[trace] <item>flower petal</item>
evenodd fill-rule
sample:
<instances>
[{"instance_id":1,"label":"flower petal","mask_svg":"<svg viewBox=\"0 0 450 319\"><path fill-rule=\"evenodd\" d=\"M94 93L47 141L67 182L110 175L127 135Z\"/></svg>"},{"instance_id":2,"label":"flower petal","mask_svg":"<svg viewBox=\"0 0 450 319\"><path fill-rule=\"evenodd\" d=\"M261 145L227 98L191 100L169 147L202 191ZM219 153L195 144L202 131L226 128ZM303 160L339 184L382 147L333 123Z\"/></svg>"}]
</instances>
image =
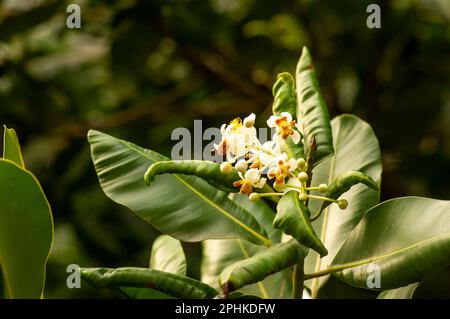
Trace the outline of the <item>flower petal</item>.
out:
<instances>
[{"instance_id":1,"label":"flower petal","mask_svg":"<svg viewBox=\"0 0 450 319\"><path fill-rule=\"evenodd\" d=\"M273 115L272 116L271 115L267 121L267 125L270 127L277 127L276 122L276 120L280 117Z\"/></svg>"},{"instance_id":2,"label":"flower petal","mask_svg":"<svg viewBox=\"0 0 450 319\"><path fill-rule=\"evenodd\" d=\"M260 174L258 169L253 168L251 169L250 169L245 173L244 178L253 184L259 181L260 177Z\"/></svg>"}]
</instances>

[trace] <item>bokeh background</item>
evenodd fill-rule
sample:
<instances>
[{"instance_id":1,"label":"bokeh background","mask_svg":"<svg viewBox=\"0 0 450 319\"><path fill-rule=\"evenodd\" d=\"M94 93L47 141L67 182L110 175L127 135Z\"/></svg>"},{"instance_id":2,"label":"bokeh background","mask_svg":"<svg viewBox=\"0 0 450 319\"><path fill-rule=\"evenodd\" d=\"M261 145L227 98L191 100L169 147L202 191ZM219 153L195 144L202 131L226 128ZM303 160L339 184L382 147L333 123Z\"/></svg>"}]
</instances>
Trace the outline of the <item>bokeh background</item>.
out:
<instances>
[{"instance_id":1,"label":"bokeh background","mask_svg":"<svg viewBox=\"0 0 450 319\"><path fill-rule=\"evenodd\" d=\"M372 125L380 141L383 157L382 200L409 194L450 200L450 4L449 0L335 1L291 0L269 1L243 0L61 1L39 0L3 0L0 5L0 123L16 129L22 144L27 165L39 179L53 207L56 228L54 245L48 268L46 298L96 298L115 297L113 293L87 288L69 290L65 285L67 264L75 263L84 266L146 266L152 241L159 234L127 210L111 202L102 192L92 165L86 135L88 128L94 128L168 155L175 142L169 137L175 127L192 128L194 119L203 119L203 127L217 127L237 116L254 112L264 118L271 112L271 87L279 72L294 71L302 46L307 45L313 55L321 87L332 117L348 112L358 115ZM423 297L450 297L450 271L446 270L429 279L420 289ZM377 295L331 280L321 297L373 297ZM81 29L67 29L66 24L66 6L75 2L81 6ZM371 2L381 5L382 29L368 29L366 8ZM188 274L198 278L199 245L183 244L189 258Z\"/></svg>"}]
</instances>

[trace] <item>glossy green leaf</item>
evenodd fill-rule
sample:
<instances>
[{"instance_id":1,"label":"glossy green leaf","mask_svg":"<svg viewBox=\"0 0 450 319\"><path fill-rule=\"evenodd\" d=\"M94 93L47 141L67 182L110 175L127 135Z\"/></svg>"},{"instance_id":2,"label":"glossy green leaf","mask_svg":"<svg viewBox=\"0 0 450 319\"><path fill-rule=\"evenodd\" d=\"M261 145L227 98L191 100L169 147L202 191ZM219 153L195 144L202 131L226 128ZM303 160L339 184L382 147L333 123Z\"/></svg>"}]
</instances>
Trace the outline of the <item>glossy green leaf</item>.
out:
<instances>
[{"instance_id":1,"label":"glossy green leaf","mask_svg":"<svg viewBox=\"0 0 450 319\"><path fill-rule=\"evenodd\" d=\"M222 272L219 277L219 283L225 294L238 289L246 285L258 282L271 275L294 265L302 261L307 253L307 249L294 239L290 239L289 241L275 245L258 253L253 256L227 266Z\"/></svg>"},{"instance_id":2,"label":"glossy green leaf","mask_svg":"<svg viewBox=\"0 0 450 319\"><path fill-rule=\"evenodd\" d=\"M201 178L213 186L224 191L231 192L239 192L239 187L233 186L233 182L241 179L238 174L238 172L234 167L230 173L225 174L220 171L220 164L211 161L193 160L176 160L172 161L163 161L154 163L149 167L144 176L145 181L149 186L153 183L157 175L168 174L172 174L193 175Z\"/></svg>"},{"instance_id":3,"label":"glossy green leaf","mask_svg":"<svg viewBox=\"0 0 450 319\"><path fill-rule=\"evenodd\" d=\"M332 135L329 116L326 104L321 94L315 70L313 66L311 57L308 49L304 47L296 69L296 85L297 101L298 105L297 110L297 117L298 121L303 127L305 154L309 162L315 165L319 163L324 158L333 154L333 146Z\"/></svg>"},{"instance_id":4,"label":"glossy green leaf","mask_svg":"<svg viewBox=\"0 0 450 319\"><path fill-rule=\"evenodd\" d=\"M134 287L149 288L160 291L164 293L177 298L196 299L201 299L212 298L218 295L217 291L211 287L201 282L188 277L183 276L147 268L124 267L115 269L107 268L81 268L81 277L89 284L94 287L101 288Z\"/></svg>"},{"instance_id":5,"label":"glossy green leaf","mask_svg":"<svg viewBox=\"0 0 450 319\"><path fill-rule=\"evenodd\" d=\"M338 176L349 171L361 171L370 177L379 184L382 170L381 157L378 141L370 125L353 115L341 115L332 120L333 140L335 152L333 156L326 159L314 168L312 175L312 185L316 186L322 183L331 185L333 180ZM306 257L305 272L309 273L318 271L327 267L332 261L337 252L348 235L360 220L365 211L379 202L379 191L375 191L361 184L354 186L344 194L344 198L348 200L348 207L344 210L339 209L336 204L332 204L323 211L321 216L312 225L330 254L320 260L318 255L312 252ZM321 277L305 283L312 288L312 296L316 294L319 287L326 282L328 277ZM322 201L311 199L309 203L309 208L313 215L320 209ZM317 195L322 195L316 192L311 192Z\"/></svg>"},{"instance_id":6,"label":"glossy green leaf","mask_svg":"<svg viewBox=\"0 0 450 319\"><path fill-rule=\"evenodd\" d=\"M185 276L186 274L186 259L181 242L167 235L160 235L154 242L152 248L150 262L150 268L158 270L172 273Z\"/></svg>"},{"instance_id":7,"label":"glossy green leaf","mask_svg":"<svg viewBox=\"0 0 450 319\"><path fill-rule=\"evenodd\" d=\"M53 223L50 206L40 185L34 176L28 171L8 160L0 159L0 201L1 205L0 214L0 264L7 298L42 298L45 281L45 269L53 238Z\"/></svg>"},{"instance_id":8,"label":"glossy green leaf","mask_svg":"<svg viewBox=\"0 0 450 319\"><path fill-rule=\"evenodd\" d=\"M287 112L291 114L293 119L297 119L297 110L296 112L297 104L294 79L292 78L291 74L285 72L279 74L275 83L272 90L274 98L274 101L272 110L274 115L278 115L283 112ZM287 139L282 149L285 152L291 157L296 158L304 158L304 151L302 142L295 144L291 139Z\"/></svg>"},{"instance_id":9,"label":"glossy green leaf","mask_svg":"<svg viewBox=\"0 0 450 319\"><path fill-rule=\"evenodd\" d=\"M245 239L257 244L269 244L270 242L264 230L260 225L251 215L228 198L226 193L216 189L198 177L179 175L163 175L157 177L152 187L146 187L144 180L144 175L148 167L154 162L167 160L167 158L155 152L144 149L132 143L115 138L97 131L91 130L88 135L93 161L102 187L107 196L116 202L129 208L144 220L162 232L180 240L190 242L201 241L207 239L230 238L238 238Z\"/></svg>"},{"instance_id":10,"label":"glossy green leaf","mask_svg":"<svg viewBox=\"0 0 450 319\"><path fill-rule=\"evenodd\" d=\"M345 269L334 274L338 278L355 286L366 288L368 277L373 274L373 268L379 269L381 290L393 289L423 280L427 276L450 265L450 201L446 201L417 197L405 197L386 201L374 207L367 212L357 226L349 235L333 261L331 266L335 269Z\"/></svg>"},{"instance_id":11,"label":"glossy green leaf","mask_svg":"<svg viewBox=\"0 0 450 319\"><path fill-rule=\"evenodd\" d=\"M363 184L376 191L380 190L378 183L374 181L371 177L361 172L357 171L348 171L337 176L329 186L325 196L326 197L334 199L338 199L341 195L350 190L351 187L359 184ZM322 210L327 207L332 203L328 201L324 201L322 204L321 209Z\"/></svg>"},{"instance_id":12,"label":"glossy green leaf","mask_svg":"<svg viewBox=\"0 0 450 319\"><path fill-rule=\"evenodd\" d=\"M201 267L202 281L218 289L220 288L218 278L223 269L232 264L241 260L246 259L266 249L265 247L252 244L243 240L238 240L229 239L225 240L207 240L203 242L203 254ZM247 295L256 295L263 298L290 298L292 286L291 283L291 273L289 268L264 279L254 284L244 286L238 290ZM246 196L238 194L231 194L230 197L239 205L251 213L266 230L270 238L273 243L280 243L282 234L281 231L273 228L272 224L275 213L264 201L252 202Z\"/></svg>"},{"instance_id":13,"label":"glossy green leaf","mask_svg":"<svg viewBox=\"0 0 450 319\"><path fill-rule=\"evenodd\" d=\"M291 114L293 118L296 118L296 112L297 105L294 80L291 74L287 72L282 73L278 74L277 79L272 89L272 92L274 97L274 101L272 109L274 115L278 115L283 112L287 112Z\"/></svg>"},{"instance_id":14,"label":"glossy green leaf","mask_svg":"<svg viewBox=\"0 0 450 319\"><path fill-rule=\"evenodd\" d=\"M300 243L318 252L321 256L325 256L328 252L316 234L309 219L310 213L307 206L299 200L297 191L289 191L280 200L277 207L277 213L273 223L274 227L281 229L287 234L292 236Z\"/></svg>"},{"instance_id":15,"label":"glossy green leaf","mask_svg":"<svg viewBox=\"0 0 450 319\"><path fill-rule=\"evenodd\" d=\"M181 243L177 240L167 235L161 235L154 241L151 252L149 267L152 269L173 273L179 275L186 276L186 258ZM172 297L159 291L148 288L120 287L120 289L128 298L135 299L161 299L172 298Z\"/></svg>"},{"instance_id":16,"label":"glossy green leaf","mask_svg":"<svg viewBox=\"0 0 450 319\"><path fill-rule=\"evenodd\" d=\"M22 155L20 145L18 140L17 135L14 129L8 129L5 125L4 128L3 151L3 158L11 161L15 163L20 167L25 168L25 166Z\"/></svg>"},{"instance_id":17,"label":"glossy green leaf","mask_svg":"<svg viewBox=\"0 0 450 319\"><path fill-rule=\"evenodd\" d=\"M233 166L231 172L225 174L220 171L220 164L211 161L195 160L175 160L173 161L162 161L154 163L148 168L145 174L144 179L147 185L151 185L154 181L157 175L168 174L174 174L191 175L196 176L204 180L216 188L228 192L239 192L239 187L234 187L232 183L241 179L237 171ZM273 192L273 190L267 183L261 188L255 188L254 192Z\"/></svg>"},{"instance_id":18,"label":"glossy green leaf","mask_svg":"<svg viewBox=\"0 0 450 319\"><path fill-rule=\"evenodd\" d=\"M412 299L415 291L421 283L414 283L407 286L402 287L390 290L387 290L382 292L378 295L377 299Z\"/></svg>"}]
</instances>

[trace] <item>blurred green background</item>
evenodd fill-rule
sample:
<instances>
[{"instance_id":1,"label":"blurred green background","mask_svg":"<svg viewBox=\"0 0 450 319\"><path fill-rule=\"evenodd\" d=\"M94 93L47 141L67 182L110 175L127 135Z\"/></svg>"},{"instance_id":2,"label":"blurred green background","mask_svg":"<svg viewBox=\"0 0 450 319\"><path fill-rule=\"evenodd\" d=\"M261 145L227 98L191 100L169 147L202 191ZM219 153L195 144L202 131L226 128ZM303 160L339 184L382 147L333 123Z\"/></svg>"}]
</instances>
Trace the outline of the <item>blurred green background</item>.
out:
<instances>
[{"instance_id":1,"label":"blurred green background","mask_svg":"<svg viewBox=\"0 0 450 319\"><path fill-rule=\"evenodd\" d=\"M0 123L16 129L23 145L25 161L42 183L53 209L55 220L55 241L47 272L46 298L91 298L114 297L112 293L87 288L69 289L65 286L67 264L75 263L84 266L146 266L152 241L158 233L128 211L107 199L100 188L91 161L86 135L88 128L94 128L168 155L175 142L170 139L172 130L177 127L192 128L194 119L204 119L203 127L217 127L236 116L254 113L266 119L271 109L271 87L280 71L293 71L303 45L307 45L313 55L321 86L332 117L347 112L360 116L372 125L380 141L384 166L382 200L409 194L450 200L450 2L446 0L361 1L357 0L325 1L299 0L266 1L244 0L100 1L2 0L0 8ZM450 297L450 270L436 275L420 288L421 296ZM321 297L372 297L376 295L331 280ZM67 29L66 24L66 6L75 2L81 6L81 29ZM366 8L371 2L381 5L382 29L368 29ZM189 275L198 277L199 244L184 244L190 260Z\"/></svg>"}]
</instances>

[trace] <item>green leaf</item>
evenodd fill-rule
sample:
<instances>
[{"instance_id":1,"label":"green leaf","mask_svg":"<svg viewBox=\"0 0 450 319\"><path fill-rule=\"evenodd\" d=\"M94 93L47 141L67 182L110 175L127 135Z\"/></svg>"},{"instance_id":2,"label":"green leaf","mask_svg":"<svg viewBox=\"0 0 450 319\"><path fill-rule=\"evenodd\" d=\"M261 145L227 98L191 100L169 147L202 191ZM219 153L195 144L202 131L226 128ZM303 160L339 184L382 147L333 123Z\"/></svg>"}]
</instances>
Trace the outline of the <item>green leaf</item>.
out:
<instances>
[{"instance_id":1,"label":"green leaf","mask_svg":"<svg viewBox=\"0 0 450 319\"><path fill-rule=\"evenodd\" d=\"M305 154L309 163L316 165L324 158L333 154L333 144L330 124L330 120L326 104L321 94L316 74L309 51L306 47L304 47L296 69L296 85L297 101L298 105L297 110L297 119L303 128Z\"/></svg>"},{"instance_id":2,"label":"green leaf","mask_svg":"<svg viewBox=\"0 0 450 319\"><path fill-rule=\"evenodd\" d=\"M377 299L412 299L415 291L421 283L414 283L407 286L402 287L390 290L387 290L382 292L378 295Z\"/></svg>"},{"instance_id":3,"label":"green leaf","mask_svg":"<svg viewBox=\"0 0 450 319\"><path fill-rule=\"evenodd\" d=\"M317 236L313 228L309 219L310 213L307 206L300 201L298 197L298 192L294 191L290 191L284 195L279 202L277 208L277 213L273 223L274 227L281 229L287 234L292 236L300 243L318 252L321 256L325 256L328 252Z\"/></svg>"},{"instance_id":4,"label":"green leaf","mask_svg":"<svg viewBox=\"0 0 450 319\"><path fill-rule=\"evenodd\" d=\"M201 178L213 186L221 190L229 192L239 192L239 187L233 186L233 182L241 179L238 174L238 172L234 167L230 173L225 174L220 171L220 164L211 161L193 160L176 160L172 161L163 161L154 163L149 167L144 176L145 181L149 186L153 183L157 175L168 174L174 174L193 175Z\"/></svg>"},{"instance_id":5,"label":"green leaf","mask_svg":"<svg viewBox=\"0 0 450 319\"><path fill-rule=\"evenodd\" d=\"M172 273L185 276L186 274L186 260L184 252L181 243L177 240L167 235L160 235L154 242L152 247L150 263L150 268L158 270Z\"/></svg>"},{"instance_id":6,"label":"green leaf","mask_svg":"<svg viewBox=\"0 0 450 319\"><path fill-rule=\"evenodd\" d=\"M314 168L312 175L312 185L316 186L322 183L331 185L333 180L338 176L349 171L361 171L370 177L379 184L382 170L381 157L378 141L370 125L353 115L341 115L332 120L333 141L335 152L333 156L326 159ZM313 224L314 229L330 254L320 260L318 255L311 252L305 260L305 272L309 273L319 271L327 267L332 261L337 252L348 235L360 220L365 211L379 202L379 191L375 191L362 184L354 186L344 194L349 206L344 210L339 209L336 204L332 204L323 211L321 216ZM325 283L328 277L326 276L305 282L307 286L311 285L313 297L317 292L318 288ZM320 209L322 201L311 199L309 203L309 208L313 215ZM312 194L320 195L317 191Z\"/></svg>"},{"instance_id":7,"label":"green leaf","mask_svg":"<svg viewBox=\"0 0 450 319\"><path fill-rule=\"evenodd\" d=\"M190 242L201 241L207 239L230 238L241 238L257 244L267 244L271 243L264 230L254 218L246 211L227 198L227 194L214 188L202 179L193 176L173 175L158 176L152 187L146 187L143 176L148 166L155 162L167 160L167 158L155 152L144 149L132 143L115 138L100 132L91 130L88 135L93 161L103 190L112 200L129 208L145 221L162 232L180 240Z\"/></svg>"},{"instance_id":8,"label":"green leaf","mask_svg":"<svg viewBox=\"0 0 450 319\"><path fill-rule=\"evenodd\" d=\"M274 101L272 109L274 115L278 115L283 112L289 112L295 120L296 114L297 103L295 89L295 85L294 80L291 74L287 72L282 73L278 74L277 79L273 87L272 92L274 97Z\"/></svg>"},{"instance_id":9,"label":"green leaf","mask_svg":"<svg viewBox=\"0 0 450 319\"><path fill-rule=\"evenodd\" d=\"M367 212L355 229L351 232L336 256L332 263L332 269L345 269L333 274L338 278L357 287L367 288L366 282L376 266L381 275L381 290L393 289L423 280L427 276L450 265L450 201L446 201L417 197L405 197L386 201L374 207Z\"/></svg>"},{"instance_id":10,"label":"green leaf","mask_svg":"<svg viewBox=\"0 0 450 319\"><path fill-rule=\"evenodd\" d=\"M214 187L227 192L239 192L239 187L233 186L233 183L241 179L237 171L233 166L231 172L225 174L220 171L220 164L211 161L195 160L168 160L154 163L149 167L144 176L144 179L147 185L151 185L154 181L157 175L170 174L174 174L191 175L196 176L204 180ZM273 192L273 189L269 185L265 184L265 186L261 188L255 188L254 192Z\"/></svg>"},{"instance_id":11,"label":"green leaf","mask_svg":"<svg viewBox=\"0 0 450 319\"><path fill-rule=\"evenodd\" d=\"M218 295L217 291L211 287L201 282L188 277L183 276L147 268L124 267L115 269L107 268L81 268L81 277L89 284L94 287L101 288L134 287L149 288L160 291L164 293L177 298L198 299L212 298Z\"/></svg>"},{"instance_id":12,"label":"green leaf","mask_svg":"<svg viewBox=\"0 0 450 319\"><path fill-rule=\"evenodd\" d=\"M9 129L4 125L4 129L3 152L3 158L11 161L15 163L20 167L25 168L25 166L22 155L20 145L18 140L17 135L14 129Z\"/></svg>"},{"instance_id":13,"label":"green leaf","mask_svg":"<svg viewBox=\"0 0 450 319\"><path fill-rule=\"evenodd\" d=\"M297 115L296 107L297 109L297 104L294 80L290 74L286 72L278 74L276 83L274 84L272 91L274 97L273 110L273 115L279 115L283 112L287 112L291 114L293 119L297 119ZM291 139L287 139L284 144L282 150L287 153L289 157L296 158L304 158L304 154L303 143L299 142L300 143L296 144Z\"/></svg>"},{"instance_id":14,"label":"green leaf","mask_svg":"<svg viewBox=\"0 0 450 319\"><path fill-rule=\"evenodd\" d=\"M154 241L151 252L149 267L152 269L173 273L179 275L186 276L186 258L181 243L177 240L167 235L161 235ZM161 299L170 298L172 297L154 289L129 287L120 287L120 289L128 298L137 299Z\"/></svg>"},{"instance_id":15,"label":"green leaf","mask_svg":"<svg viewBox=\"0 0 450 319\"><path fill-rule=\"evenodd\" d=\"M218 278L223 269L232 264L241 260L246 259L267 248L259 245L255 245L243 240L238 240L228 239L226 240L207 240L203 242L203 254L201 267L202 281L218 289L219 288ZM254 284L248 285L239 289L243 293L247 295L256 295L262 298L291 298L291 272L287 269L264 279ZM252 202L246 196L238 194L231 194L230 197L239 205L251 213L266 230L272 242L279 243L282 235L281 231L273 228L272 224L274 216L274 212L264 201Z\"/></svg>"},{"instance_id":16,"label":"green leaf","mask_svg":"<svg viewBox=\"0 0 450 319\"><path fill-rule=\"evenodd\" d=\"M219 277L219 283L225 294L227 294L246 285L258 282L271 275L294 265L303 260L307 253L307 249L298 243L294 238L289 241L275 245L258 253L253 256L227 266L222 272Z\"/></svg>"},{"instance_id":17,"label":"green leaf","mask_svg":"<svg viewBox=\"0 0 450 319\"><path fill-rule=\"evenodd\" d=\"M378 183L374 181L371 177L361 172L357 171L348 171L337 176L329 186L325 196L332 199L337 199L344 193L350 190L350 188L358 184L363 184L376 191L380 190ZM322 204L321 209L322 210L329 206L332 203L328 201L324 201Z\"/></svg>"},{"instance_id":18,"label":"green leaf","mask_svg":"<svg viewBox=\"0 0 450 319\"><path fill-rule=\"evenodd\" d=\"M0 216L0 264L7 298L42 298L45 281L45 273L46 265L53 239L53 222L50 206L38 181L31 173L8 160L0 159L0 201L1 205Z\"/></svg>"}]
</instances>

